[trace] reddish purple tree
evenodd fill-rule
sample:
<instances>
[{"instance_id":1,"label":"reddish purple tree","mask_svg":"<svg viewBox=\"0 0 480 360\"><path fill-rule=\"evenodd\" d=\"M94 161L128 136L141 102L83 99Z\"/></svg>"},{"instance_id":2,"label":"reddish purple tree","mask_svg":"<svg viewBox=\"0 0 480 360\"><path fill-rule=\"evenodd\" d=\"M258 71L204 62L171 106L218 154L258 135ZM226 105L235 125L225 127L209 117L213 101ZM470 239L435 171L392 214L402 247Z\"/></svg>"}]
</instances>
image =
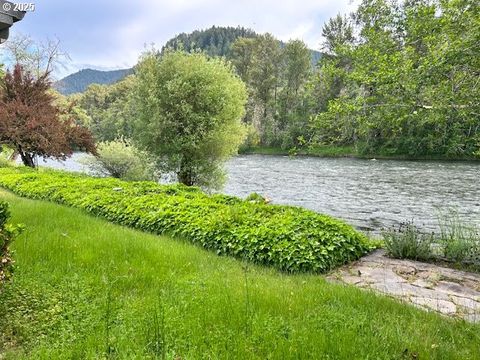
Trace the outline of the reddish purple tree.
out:
<instances>
[{"instance_id":1,"label":"reddish purple tree","mask_svg":"<svg viewBox=\"0 0 480 360\"><path fill-rule=\"evenodd\" d=\"M54 98L49 92L51 85L47 74L35 79L29 72L24 72L22 67L17 64L12 72L7 72L0 86L0 144L6 145L16 150L25 165L31 167L36 167L36 157L53 158L63 160L72 155L74 148L95 154L95 145L92 135L89 130L76 124L74 120L70 118L66 120L60 119L61 111L53 104Z\"/></svg>"}]
</instances>

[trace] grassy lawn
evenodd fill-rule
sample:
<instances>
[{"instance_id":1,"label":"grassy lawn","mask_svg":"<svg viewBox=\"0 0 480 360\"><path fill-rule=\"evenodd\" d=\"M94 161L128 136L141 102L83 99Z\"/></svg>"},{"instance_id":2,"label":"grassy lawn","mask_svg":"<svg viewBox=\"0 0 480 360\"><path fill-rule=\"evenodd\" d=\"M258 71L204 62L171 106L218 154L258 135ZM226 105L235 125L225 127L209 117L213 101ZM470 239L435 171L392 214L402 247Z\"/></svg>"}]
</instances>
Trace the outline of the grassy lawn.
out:
<instances>
[{"instance_id":1,"label":"grassy lawn","mask_svg":"<svg viewBox=\"0 0 480 360\"><path fill-rule=\"evenodd\" d=\"M0 359L93 359L104 358L127 359L162 358L173 359L480 359L480 326L440 317L352 287L327 283L320 275L286 275L270 269L248 265L234 259L218 256L186 243L129 229L86 215L82 211L46 202L23 199L1 190L0 197L12 204L13 223L25 223L27 229L15 242L13 248L17 264L14 280L0 292Z\"/></svg>"}]
</instances>

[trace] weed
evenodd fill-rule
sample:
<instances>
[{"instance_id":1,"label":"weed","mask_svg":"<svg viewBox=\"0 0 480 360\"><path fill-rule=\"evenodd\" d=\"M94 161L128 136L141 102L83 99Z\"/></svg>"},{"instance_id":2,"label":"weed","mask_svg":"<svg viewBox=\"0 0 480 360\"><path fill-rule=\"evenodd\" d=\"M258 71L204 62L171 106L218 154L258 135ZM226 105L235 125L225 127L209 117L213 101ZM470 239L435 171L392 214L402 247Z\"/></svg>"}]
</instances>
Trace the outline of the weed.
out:
<instances>
[{"instance_id":1,"label":"weed","mask_svg":"<svg viewBox=\"0 0 480 360\"><path fill-rule=\"evenodd\" d=\"M382 233L387 254L395 258L419 260L429 260L432 258L431 245L433 241L433 235L421 233L418 227L412 222L405 222L401 223L398 229L392 229L385 231Z\"/></svg>"}]
</instances>

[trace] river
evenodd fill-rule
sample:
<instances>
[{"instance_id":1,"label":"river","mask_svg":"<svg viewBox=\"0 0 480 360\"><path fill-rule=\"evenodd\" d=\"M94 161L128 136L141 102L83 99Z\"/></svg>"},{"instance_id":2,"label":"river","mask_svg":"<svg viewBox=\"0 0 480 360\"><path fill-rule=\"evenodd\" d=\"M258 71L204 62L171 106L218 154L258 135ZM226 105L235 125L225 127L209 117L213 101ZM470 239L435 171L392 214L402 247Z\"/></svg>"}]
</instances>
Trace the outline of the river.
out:
<instances>
[{"instance_id":1,"label":"river","mask_svg":"<svg viewBox=\"0 0 480 360\"><path fill-rule=\"evenodd\" d=\"M340 218L362 230L378 233L381 229L396 225L405 220L413 220L416 224L429 231L437 230L437 218L439 211L455 210L465 222L480 226L480 163L470 162L414 161L382 160L369 160L345 158L294 157L262 155L247 155L235 157L227 163L228 179L223 192L232 195L244 197L255 191L271 199L273 203L299 206ZM39 165L85 172L85 168L77 160L84 155L76 154L64 163L49 160L45 163L40 160Z\"/></svg>"}]
</instances>

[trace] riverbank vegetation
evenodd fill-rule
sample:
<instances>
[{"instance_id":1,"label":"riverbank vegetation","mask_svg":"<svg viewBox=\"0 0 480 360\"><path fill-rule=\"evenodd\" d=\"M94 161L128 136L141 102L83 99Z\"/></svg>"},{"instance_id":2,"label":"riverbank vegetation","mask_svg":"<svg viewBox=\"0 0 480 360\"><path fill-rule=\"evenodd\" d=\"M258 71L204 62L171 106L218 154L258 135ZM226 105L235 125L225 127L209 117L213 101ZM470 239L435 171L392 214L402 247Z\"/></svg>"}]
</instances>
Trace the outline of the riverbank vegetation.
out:
<instances>
[{"instance_id":1,"label":"riverbank vegetation","mask_svg":"<svg viewBox=\"0 0 480 360\"><path fill-rule=\"evenodd\" d=\"M387 254L395 258L425 261L440 262L447 265L474 271L480 271L480 230L476 226L467 224L459 218L459 216L453 210L446 213L438 214L440 233L425 233L417 226L412 222L407 222L403 223L397 228L390 229L383 232L383 238Z\"/></svg>"},{"instance_id":2,"label":"riverbank vegetation","mask_svg":"<svg viewBox=\"0 0 480 360\"><path fill-rule=\"evenodd\" d=\"M253 155L251 154L260 155L305 156L333 158L346 158L369 159L401 160L424 161L476 161L480 158L475 154L468 156L462 155L446 157L440 154L420 155L394 154L389 154L385 152L368 153L362 152L355 145L316 145L305 147L296 147L288 149L283 149L279 147L256 146L240 147L239 154Z\"/></svg>"},{"instance_id":3,"label":"riverbank vegetation","mask_svg":"<svg viewBox=\"0 0 480 360\"><path fill-rule=\"evenodd\" d=\"M95 156L86 156L79 161L87 166L89 171L96 176L107 176L131 181L152 180L158 180L157 171L153 160L150 154L137 148L130 139L118 138L120 139L109 141L103 141L96 144L96 152Z\"/></svg>"},{"instance_id":4,"label":"riverbank vegetation","mask_svg":"<svg viewBox=\"0 0 480 360\"><path fill-rule=\"evenodd\" d=\"M285 148L314 148L319 145L354 146L357 154L416 157L473 158L478 153L480 128L478 94L480 90L478 83L479 55L476 35L480 30L477 19L480 5L475 1L444 2L433 0L398 3L394 1L363 1L351 16L338 16L329 20L323 28L325 53L314 70L293 65L306 58L306 50L292 51L293 59L286 56L288 43L281 52L268 37L247 40L233 44L233 48L249 46L249 51L244 49L239 58L242 62L240 74L253 93L251 121L260 133L260 145ZM256 73L263 68L263 77ZM262 65L262 61L277 65Z\"/></svg>"},{"instance_id":5,"label":"riverbank vegetation","mask_svg":"<svg viewBox=\"0 0 480 360\"><path fill-rule=\"evenodd\" d=\"M480 63L476 35L480 30L478 20L479 3L473 0L448 2L434 0L397 3L384 1L364 1L352 17L338 17L328 22L323 31L331 35L328 41L331 50L320 70L329 90L328 80L337 85L335 96L325 104L325 111L316 116L313 122L319 131L318 136L321 141L340 144L357 143L361 152L412 155L442 155L446 157L473 156L478 150L479 123L478 83Z\"/></svg>"},{"instance_id":6,"label":"riverbank vegetation","mask_svg":"<svg viewBox=\"0 0 480 360\"><path fill-rule=\"evenodd\" d=\"M8 222L10 218L10 212L8 203L0 199L0 292L4 282L9 280L12 276L13 262L10 251L10 246L14 238L19 235L23 227L18 225L13 225Z\"/></svg>"},{"instance_id":7,"label":"riverbank vegetation","mask_svg":"<svg viewBox=\"0 0 480 360\"><path fill-rule=\"evenodd\" d=\"M296 147L288 149L283 149L280 147L271 147L257 146L241 148L239 151L240 154L248 154L271 155L286 155L293 156L300 155L320 157L360 157L353 146L319 145L319 146L307 148L302 147L298 148Z\"/></svg>"},{"instance_id":8,"label":"riverbank vegetation","mask_svg":"<svg viewBox=\"0 0 480 360\"><path fill-rule=\"evenodd\" d=\"M248 133L242 148L246 151L276 148L283 152L315 154L321 149L336 148L353 150L349 155L362 156L425 159L478 159L480 155L479 79L480 57L477 35L480 31L478 21L479 3L473 0L447 2L436 0L398 2L388 0L370 1L364 0L352 15L337 15L323 26L323 53L318 63L312 64L312 53L302 41L296 40L282 43L269 34L260 35L241 29L214 28L188 35L183 33L182 40L170 42L163 52L183 48L182 41L187 44L186 49L193 52L205 51L213 56L224 55L233 65L238 75L248 87L248 98L244 120ZM120 88L127 88L135 79L135 75L113 86L92 86L84 94L76 95L80 105L95 121L92 130L97 138L110 140L120 135L129 137L131 129L124 124L134 121L135 115L131 110L128 92L119 92ZM221 44L221 51L212 50L208 44L220 44L223 37L230 39L228 52ZM328 156L345 156L344 151L327 151ZM197 43L194 39L199 37L203 40ZM237 37L243 31L246 37Z\"/></svg>"},{"instance_id":9,"label":"riverbank vegetation","mask_svg":"<svg viewBox=\"0 0 480 360\"><path fill-rule=\"evenodd\" d=\"M244 49L239 58L242 62L240 74L253 93L251 124L258 124L260 145L286 149L305 148L307 153L319 145L355 146L355 154L412 157L475 158L479 148L479 104L476 99L480 90L478 83L479 56L476 35L480 29L477 21L479 6L475 1L448 2L434 1L420 1L399 3L392 1L363 1L356 12L349 16L338 16L329 20L323 28L325 53L315 70L295 66L297 88L291 88L289 68L301 58L298 51L295 60L289 59L278 50L265 51L275 48L273 40L266 38L250 39L234 44L233 48L250 45L250 51ZM256 71L268 59L278 66L263 67L270 77L264 75L262 83ZM304 61L308 52L303 48Z\"/></svg>"},{"instance_id":10,"label":"riverbank vegetation","mask_svg":"<svg viewBox=\"0 0 480 360\"><path fill-rule=\"evenodd\" d=\"M179 185L162 185L152 182L128 182L110 178L93 178L83 175L53 171L33 171L23 168L0 168L0 185L21 195L36 199L46 199L83 209L95 215L101 216L113 222L158 234L167 234L180 237L220 255L229 255L256 263L268 265L287 272L324 272L358 258L374 248L367 238L339 220L304 209L289 206L269 205L262 201L249 201L225 195L208 196L198 188Z\"/></svg>"},{"instance_id":11,"label":"riverbank vegetation","mask_svg":"<svg viewBox=\"0 0 480 360\"><path fill-rule=\"evenodd\" d=\"M165 52L160 58L154 52L144 54L136 68L137 79L135 91L137 116L134 126L133 137L140 146L151 154L162 172L176 174L178 182L190 186L194 185L217 189L223 185L224 177L223 162L236 153L244 138L245 128L240 121L243 116L246 99L245 85L235 74L230 65L220 58L207 58L203 53Z\"/></svg>"},{"instance_id":12,"label":"riverbank vegetation","mask_svg":"<svg viewBox=\"0 0 480 360\"><path fill-rule=\"evenodd\" d=\"M439 316L396 301L348 286L328 283L321 277L313 275L288 275L225 257L219 257L190 244L121 227L87 215L83 211L51 203L20 198L1 190L0 196L12 204L12 223L25 223L26 230L14 243L16 266L14 281L6 285L0 294L0 352L5 359L115 358L120 359L145 358L199 358L263 359L267 358L306 359L327 357L338 358L391 358L472 359L480 357L480 326Z\"/></svg>"}]
</instances>

